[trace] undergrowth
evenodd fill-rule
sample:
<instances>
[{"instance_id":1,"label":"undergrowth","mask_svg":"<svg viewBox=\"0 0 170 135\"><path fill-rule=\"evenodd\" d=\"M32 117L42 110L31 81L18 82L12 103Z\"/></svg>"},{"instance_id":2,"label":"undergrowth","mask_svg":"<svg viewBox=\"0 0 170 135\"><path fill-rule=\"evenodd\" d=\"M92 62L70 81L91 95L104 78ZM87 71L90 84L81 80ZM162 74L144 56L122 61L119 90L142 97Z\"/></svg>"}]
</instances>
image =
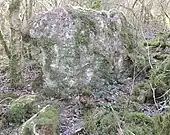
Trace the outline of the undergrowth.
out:
<instances>
[{"instance_id":1,"label":"undergrowth","mask_svg":"<svg viewBox=\"0 0 170 135\"><path fill-rule=\"evenodd\" d=\"M170 123L170 113L169 113L165 115L155 115L152 117L150 117L145 114L141 112L135 112L123 111L123 114L117 111L113 110L109 110L103 107L97 107L85 112L84 111L84 115L85 129L90 133L100 135L109 135L114 134L123 135L121 134L128 135L169 135L170 131L169 129Z\"/></svg>"}]
</instances>

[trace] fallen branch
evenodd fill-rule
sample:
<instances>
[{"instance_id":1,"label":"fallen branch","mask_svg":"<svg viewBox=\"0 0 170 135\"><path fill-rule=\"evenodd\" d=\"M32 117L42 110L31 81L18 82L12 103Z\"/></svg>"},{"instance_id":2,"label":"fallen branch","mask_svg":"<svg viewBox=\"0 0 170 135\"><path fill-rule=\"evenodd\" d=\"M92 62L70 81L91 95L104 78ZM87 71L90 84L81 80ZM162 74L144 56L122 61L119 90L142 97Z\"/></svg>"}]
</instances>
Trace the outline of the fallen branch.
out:
<instances>
[{"instance_id":1,"label":"fallen branch","mask_svg":"<svg viewBox=\"0 0 170 135\"><path fill-rule=\"evenodd\" d=\"M24 123L23 124L21 127L20 133L22 134L20 135L23 135L25 126L29 123L36 117L41 113L45 111L46 108L50 106L51 105L48 105L43 108L29 119Z\"/></svg>"}]
</instances>

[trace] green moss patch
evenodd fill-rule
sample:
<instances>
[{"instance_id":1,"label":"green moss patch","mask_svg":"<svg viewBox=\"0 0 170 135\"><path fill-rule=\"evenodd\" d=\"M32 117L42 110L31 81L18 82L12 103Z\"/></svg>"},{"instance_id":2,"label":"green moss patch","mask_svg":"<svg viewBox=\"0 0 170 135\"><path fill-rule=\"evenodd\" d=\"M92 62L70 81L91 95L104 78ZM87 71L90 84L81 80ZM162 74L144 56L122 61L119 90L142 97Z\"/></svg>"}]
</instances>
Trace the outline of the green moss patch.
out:
<instances>
[{"instance_id":1,"label":"green moss patch","mask_svg":"<svg viewBox=\"0 0 170 135\"><path fill-rule=\"evenodd\" d=\"M24 96L20 97L12 102L10 106L9 110L7 114L7 121L10 123L15 123L19 124L22 123L28 119L32 114L34 109L33 104L35 102L36 96L34 95L26 95L28 96Z\"/></svg>"},{"instance_id":2,"label":"green moss patch","mask_svg":"<svg viewBox=\"0 0 170 135\"><path fill-rule=\"evenodd\" d=\"M146 102L147 99L151 98L152 99L153 98L151 88L149 83L147 82L140 82L142 83L138 83L135 87L133 91L133 95L132 98L135 102L136 101L140 103L142 103Z\"/></svg>"},{"instance_id":3,"label":"green moss patch","mask_svg":"<svg viewBox=\"0 0 170 135\"><path fill-rule=\"evenodd\" d=\"M170 133L170 127L169 129L170 125L170 113L164 115L163 116L159 115L156 115L154 118L154 123L155 127L154 127L156 135L169 135Z\"/></svg>"},{"instance_id":4,"label":"green moss patch","mask_svg":"<svg viewBox=\"0 0 170 135\"><path fill-rule=\"evenodd\" d=\"M30 135L36 132L42 134L55 135L59 135L59 109L55 107L49 105L47 106L42 109L36 114L21 126L20 133L22 135Z\"/></svg>"},{"instance_id":5,"label":"green moss patch","mask_svg":"<svg viewBox=\"0 0 170 135\"><path fill-rule=\"evenodd\" d=\"M90 110L86 112L85 111L85 116L84 120L85 124L85 129L89 132L94 134L101 133L102 135L115 134L117 133L117 128L118 128L116 116L114 113L115 112L110 112L106 110L103 108L97 108Z\"/></svg>"},{"instance_id":6,"label":"green moss patch","mask_svg":"<svg viewBox=\"0 0 170 135\"><path fill-rule=\"evenodd\" d=\"M151 118L146 115L142 113L139 113L136 112L132 113L128 113L127 116L126 114L124 119L125 125L124 124L125 129L124 129L127 134L130 135L134 135L132 134L139 135L154 135L154 131L153 128L154 126L152 118Z\"/></svg>"},{"instance_id":7,"label":"green moss patch","mask_svg":"<svg viewBox=\"0 0 170 135\"><path fill-rule=\"evenodd\" d=\"M164 32L160 31L155 37L155 38L152 39L148 44L145 42L144 41L144 46L148 46L146 45L153 47L162 47L160 48L170 47L170 43L168 41L170 38L170 34L168 32Z\"/></svg>"},{"instance_id":8,"label":"green moss patch","mask_svg":"<svg viewBox=\"0 0 170 135\"><path fill-rule=\"evenodd\" d=\"M149 78L143 82L137 84L134 89L133 91L133 95L137 98L134 98L141 103L148 102L153 102L154 99L152 98L157 98L158 101L162 100L162 98L168 98L170 96L170 92L168 92L170 88L170 81L169 83L170 77L170 57L167 57L164 61L160 62L157 62L157 64L153 66L153 67L148 74L149 74Z\"/></svg>"},{"instance_id":9,"label":"green moss patch","mask_svg":"<svg viewBox=\"0 0 170 135\"><path fill-rule=\"evenodd\" d=\"M13 92L7 92L2 94L1 92L0 96L0 100L2 100L6 98L8 98L15 99L19 97L18 95Z\"/></svg>"},{"instance_id":10,"label":"green moss patch","mask_svg":"<svg viewBox=\"0 0 170 135\"><path fill-rule=\"evenodd\" d=\"M155 89L156 87L157 89L157 93L162 94L167 91L165 90L170 88L170 81L169 83L170 75L170 57L168 57L162 62L157 64L155 68L151 70L150 76L149 80L150 78L150 81Z\"/></svg>"},{"instance_id":11,"label":"green moss patch","mask_svg":"<svg viewBox=\"0 0 170 135\"><path fill-rule=\"evenodd\" d=\"M77 19L79 16L79 20L78 20L80 23L79 29L78 27L77 30L75 33L75 44L78 45L83 45L88 46L90 43L90 34L92 33L96 34L97 33L96 22L90 18L89 18L85 15L82 14L84 13L77 13L76 16L78 16Z\"/></svg>"},{"instance_id":12,"label":"green moss patch","mask_svg":"<svg viewBox=\"0 0 170 135\"><path fill-rule=\"evenodd\" d=\"M121 110L121 113L112 109L105 108L101 107L97 107L86 111L84 113L84 117L85 127L86 131L93 134L106 135L123 133L125 135L169 135L170 131L169 129L170 125L170 112L169 114L161 115L156 115L152 117L150 117L145 114L141 112L132 112L125 110L124 109L123 114Z\"/></svg>"}]
</instances>

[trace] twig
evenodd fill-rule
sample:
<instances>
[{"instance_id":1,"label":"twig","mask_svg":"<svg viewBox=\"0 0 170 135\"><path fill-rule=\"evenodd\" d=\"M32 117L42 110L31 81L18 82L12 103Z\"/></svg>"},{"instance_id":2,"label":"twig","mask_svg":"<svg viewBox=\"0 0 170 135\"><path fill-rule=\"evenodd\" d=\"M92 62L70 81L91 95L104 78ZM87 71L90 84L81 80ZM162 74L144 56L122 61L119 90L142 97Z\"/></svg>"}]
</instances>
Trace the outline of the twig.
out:
<instances>
[{"instance_id":1,"label":"twig","mask_svg":"<svg viewBox=\"0 0 170 135\"><path fill-rule=\"evenodd\" d=\"M154 102L157 109L159 108L157 102L156 103L155 92L155 87L154 89L151 83L150 82L150 86L152 90Z\"/></svg>"},{"instance_id":2,"label":"twig","mask_svg":"<svg viewBox=\"0 0 170 135\"><path fill-rule=\"evenodd\" d=\"M35 135L39 135L36 131L36 124L33 124L33 134Z\"/></svg>"},{"instance_id":3,"label":"twig","mask_svg":"<svg viewBox=\"0 0 170 135\"><path fill-rule=\"evenodd\" d=\"M135 79L137 79L135 77L136 69L134 65L134 70L132 83L131 92L130 90L130 95L132 95L132 92L134 88Z\"/></svg>"},{"instance_id":4,"label":"twig","mask_svg":"<svg viewBox=\"0 0 170 135\"><path fill-rule=\"evenodd\" d=\"M145 38L142 27L141 29L142 35L147 45L147 47L148 53L147 51L149 64L152 70L153 67L151 61L149 48L149 44L147 40Z\"/></svg>"},{"instance_id":5,"label":"twig","mask_svg":"<svg viewBox=\"0 0 170 135\"><path fill-rule=\"evenodd\" d=\"M120 125L120 122L118 121L120 121L117 115L112 106L110 106L112 111L113 113L114 111L114 114L116 118L116 119L119 129L118 128L119 135L124 135L124 133Z\"/></svg>"},{"instance_id":6,"label":"twig","mask_svg":"<svg viewBox=\"0 0 170 135\"><path fill-rule=\"evenodd\" d=\"M6 100L10 99L13 100L11 97L8 97L0 101L0 104Z\"/></svg>"},{"instance_id":7,"label":"twig","mask_svg":"<svg viewBox=\"0 0 170 135\"><path fill-rule=\"evenodd\" d=\"M134 8L138 0L135 0L135 1L132 6L132 10Z\"/></svg>"},{"instance_id":8,"label":"twig","mask_svg":"<svg viewBox=\"0 0 170 135\"><path fill-rule=\"evenodd\" d=\"M170 88L169 90L167 90L164 94L159 97L155 98L158 99L159 99L163 97L169 92L170 92Z\"/></svg>"},{"instance_id":9,"label":"twig","mask_svg":"<svg viewBox=\"0 0 170 135\"><path fill-rule=\"evenodd\" d=\"M129 130L127 131L129 132L133 135L136 135L134 133Z\"/></svg>"},{"instance_id":10,"label":"twig","mask_svg":"<svg viewBox=\"0 0 170 135\"><path fill-rule=\"evenodd\" d=\"M141 73L149 66L147 64L144 68L143 66L143 70L142 68L135 76L135 80L140 74Z\"/></svg>"},{"instance_id":11,"label":"twig","mask_svg":"<svg viewBox=\"0 0 170 135\"><path fill-rule=\"evenodd\" d=\"M9 59L11 58L11 53L7 45L7 43L4 39L4 37L1 30L0 31L0 42L3 46L5 50L5 52Z\"/></svg>"},{"instance_id":12,"label":"twig","mask_svg":"<svg viewBox=\"0 0 170 135\"><path fill-rule=\"evenodd\" d=\"M119 135L124 135L123 131L118 120L117 119L117 123L119 128L118 133L119 131Z\"/></svg>"}]
</instances>

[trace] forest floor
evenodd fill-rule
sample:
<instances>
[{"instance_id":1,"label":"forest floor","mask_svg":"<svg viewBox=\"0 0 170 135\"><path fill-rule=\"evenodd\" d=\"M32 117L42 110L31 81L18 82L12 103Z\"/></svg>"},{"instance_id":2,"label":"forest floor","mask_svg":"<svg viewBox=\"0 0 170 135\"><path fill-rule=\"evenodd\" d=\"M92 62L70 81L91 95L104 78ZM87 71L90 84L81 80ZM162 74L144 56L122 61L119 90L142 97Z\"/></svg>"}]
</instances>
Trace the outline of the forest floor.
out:
<instances>
[{"instance_id":1,"label":"forest floor","mask_svg":"<svg viewBox=\"0 0 170 135\"><path fill-rule=\"evenodd\" d=\"M116 83L109 86L104 87L100 89L94 89L91 96L87 96L75 95L71 98L66 100L62 98L63 97L57 99L53 98L46 97L42 97L42 101L39 102L39 104L56 104L60 106L60 129L61 135L85 134L87 134L84 128L83 112L83 108L87 108L95 105L96 106L103 106L101 107L115 105L116 103L120 103L120 99L125 108L129 108L126 101L130 95L131 83L132 80L129 78L130 79L123 81L121 85ZM25 68L27 75L25 79L25 83L26 83L25 87L22 89L11 89L9 83L6 72L1 71L0 76L0 82L2 82L0 85L1 90L0 93L0 117L2 118L7 112L11 101L6 103L7 102L3 103L4 99L13 98L14 100L18 98L19 97L26 95L37 95L42 96L37 93L33 92L31 88L31 84L35 78L36 74L38 71L35 67L33 70L30 65ZM3 129L0 133L0 135L12 135L19 134L18 131L20 125L17 125L9 123L4 123L3 128ZM110 87L109 90L106 88Z\"/></svg>"}]
</instances>

